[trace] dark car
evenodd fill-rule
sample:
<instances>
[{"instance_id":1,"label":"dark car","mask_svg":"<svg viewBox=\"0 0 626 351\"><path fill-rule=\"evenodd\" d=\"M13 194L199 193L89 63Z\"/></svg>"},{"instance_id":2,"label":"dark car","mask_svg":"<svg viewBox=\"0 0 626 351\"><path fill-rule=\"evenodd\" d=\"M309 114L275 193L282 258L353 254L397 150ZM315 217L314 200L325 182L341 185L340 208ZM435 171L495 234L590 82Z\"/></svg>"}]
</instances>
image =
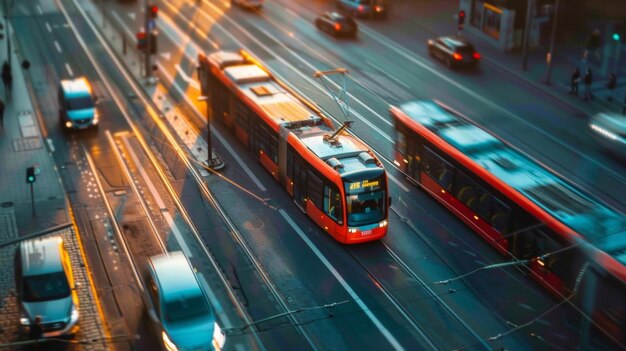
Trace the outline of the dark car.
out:
<instances>
[{"instance_id":1,"label":"dark car","mask_svg":"<svg viewBox=\"0 0 626 351\"><path fill-rule=\"evenodd\" d=\"M464 38L457 36L445 36L435 39L428 39L428 51L430 55L446 63L449 67L466 65L467 66L473 66L477 65L481 57L479 53L475 50L473 45Z\"/></svg>"},{"instance_id":2,"label":"dark car","mask_svg":"<svg viewBox=\"0 0 626 351\"><path fill-rule=\"evenodd\" d=\"M336 12L326 12L315 19L315 26L319 29L328 33L333 36L344 36L355 37L358 31L358 27L356 21L352 18Z\"/></svg>"},{"instance_id":3,"label":"dark car","mask_svg":"<svg viewBox=\"0 0 626 351\"><path fill-rule=\"evenodd\" d=\"M388 5L386 0L337 0L337 8L343 12L355 17L386 17L388 10Z\"/></svg>"}]
</instances>

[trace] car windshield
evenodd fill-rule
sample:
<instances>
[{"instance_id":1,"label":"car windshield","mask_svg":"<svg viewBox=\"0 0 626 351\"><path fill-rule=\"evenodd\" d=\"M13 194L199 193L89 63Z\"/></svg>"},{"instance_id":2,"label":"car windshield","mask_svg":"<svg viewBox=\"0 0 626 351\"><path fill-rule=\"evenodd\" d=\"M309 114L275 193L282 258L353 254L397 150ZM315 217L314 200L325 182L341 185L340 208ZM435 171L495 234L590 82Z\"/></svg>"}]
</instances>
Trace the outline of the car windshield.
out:
<instances>
[{"instance_id":1,"label":"car windshield","mask_svg":"<svg viewBox=\"0 0 626 351\"><path fill-rule=\"evenodd\" d=\"M185 296L181 294L179 297L166 302L164 308L165 313L164 314L167 321L171 323L183 322L199 318L211 314L207 303L203 295Z\"/></svg>"},{"instance_id":2,"label":"car windshield","mask_svg":"<svg viewBox=\"0 0 626 351\"><path fill-rule=\"evenodd\" d=\"M25 277L23 281L23 300L27 302L34 302L60 299L69 296L71 291L66 275L62 272L61 272Z\"/></svg>"},{"instance_id":3,"label":"car windshield","mask_svg":"<svg viewBox=\"0 0 626 351\"><path fill-rule=\"evenodd\" d=\"M345 184L347 199L347 216L348 226L360 226L377 223L383 220L386 215L386 191L385 180L384 175L374 179L357 181L353 180Z\"/></svg>"},{"instance_id":4,"label":"car windshield","mask_svg":"<svg viewBox=\"0 0 626 351\"><path fill-rule=\"evenodd\" d=\"M80 110L94 108L94 102L90 95L89 97L88 95L86 96L75 97L68 99L68 109L71 110Z\"/></svg>"}]
</instances>

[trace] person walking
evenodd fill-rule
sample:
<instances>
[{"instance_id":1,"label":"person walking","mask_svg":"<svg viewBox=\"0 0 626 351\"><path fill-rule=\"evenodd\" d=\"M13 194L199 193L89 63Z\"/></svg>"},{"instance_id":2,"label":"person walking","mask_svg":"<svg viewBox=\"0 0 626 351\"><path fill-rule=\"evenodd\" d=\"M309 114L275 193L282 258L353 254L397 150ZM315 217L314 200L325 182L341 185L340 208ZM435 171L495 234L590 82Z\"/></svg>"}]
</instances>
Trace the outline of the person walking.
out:
<instances>
[{"instance_id":1,"label":"person walking","mask_svg":"<svg viewBox=\"0 0 626 351\"><path fill-rule=\"evenodd\" d=\"M0 127L4 128L3 127L3 121L5 109L5 105L3 101L0 98Z\"/></svg>"},{"instance_id":2,"label":"person walking","mask_svg":"<svg viewBox=\"0 0 626 351\"><path fill-rule=\"evenodd\" d=\"M609 79L607 83L607 87L609 90L609 92L608 101L613 101L614 89L615 89L617 85L617 81L615 73L611 73L609 77Z\"/></svg>"},{"instance_id":3,"label":"person walking","mask_svg":"<svg viewBox=\"0 0 626 351\"><path fill-rule=\"evenodd\" d=\"M578 89L580 78L580 71L577 66L573 71L571 77L571 88L569 94L574 94L578 95L579 93Z\"/></svg>"},{"instance_id":4,"label":"person walking","mask_svg":"<svg viewBox=\"0 0 626 351\"><path fill-rule=\"evenodd\" d=\"M5 90L5 97L6 97L10 96L11 92L12 84L12 75L11 68L8 62L6 60L2 66L2 70L1 74Z\"/></svg>"},{"instance_id":5,"label":"person walking","mask_svg":"<svg viewBox=\"0 0 626 351\"><path fill-rule=\"evenodd\" d=\"M583 79L584 81L585 86L584 99L586 101L590 99L593 99L593 96L591 92L591 87L592 81L593 79L591 69L587 68Z\"/></svg>"}]
</instances>

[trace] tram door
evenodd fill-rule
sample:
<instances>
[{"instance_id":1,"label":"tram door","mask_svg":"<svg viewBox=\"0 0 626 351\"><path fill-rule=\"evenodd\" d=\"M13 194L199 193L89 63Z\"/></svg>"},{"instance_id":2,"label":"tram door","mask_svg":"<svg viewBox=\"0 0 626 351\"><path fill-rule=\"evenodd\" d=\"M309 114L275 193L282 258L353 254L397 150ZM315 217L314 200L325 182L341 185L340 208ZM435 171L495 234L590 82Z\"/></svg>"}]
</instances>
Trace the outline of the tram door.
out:
<instances>
[{"instance_id":1,"label":"tram door","mask_svg":"<svg viewBox=\"0 0 626 351\"><path fill-rule=\"evenodd\" d=\"M301 158L296 156L294 157L293 170L293 177L294 181L293 192L294 202L300 207L303 212L305 212L306 206L307 172L307 168Z\"/></svg>"}]
</instances>

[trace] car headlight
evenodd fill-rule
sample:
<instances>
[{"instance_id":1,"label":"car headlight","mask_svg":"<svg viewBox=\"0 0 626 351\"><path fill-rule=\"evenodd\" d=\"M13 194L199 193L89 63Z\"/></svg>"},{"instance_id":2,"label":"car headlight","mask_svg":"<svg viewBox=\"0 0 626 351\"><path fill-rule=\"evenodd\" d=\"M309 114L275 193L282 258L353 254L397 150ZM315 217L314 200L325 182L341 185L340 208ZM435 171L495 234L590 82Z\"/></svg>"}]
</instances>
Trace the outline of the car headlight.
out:
<instances>
[{"instance_id":1,"label":"car headlight","mask_svg":"<svg viewBox=\"0 0 626 351\"><path fill-rule=\"evenodd\" d=\"M77 321L79 317L79 312L75 305L72 305L72 309L71 314L70 321L73 322Z\"/></svg>"},{"instance_id":2,"label":"car headlight","mask_svg":"<svg viewBox=\"0 0 626 351\"><path fill-rule=\"evenodd\" d=\"M98 111L95 111L94 114L93 118L93 122L91 123L96 124L99 122L99 115Z\"/></svg>"},{"instance_id":3,"label":"car headlight","mask_svg":"<svg viewBox=\"0 0 626 351\"><path fill-rule=\"evenodd\" d=\"M30 319L24 316L23 315L20 319L20 325L25 326L30 326L31 324Z\"/></svg>"},{"instance_id":4,"label":"car headlight","mask_svg":"<svg viewBox=\"0 0 626 351\"><path fill-rule=\"evenodd\" d=\"M178 351L177 347L176 346L169 338L165 332L166 331L162 331L162 337L165 348L170 351Z\"/></svg>"},{"instance_id":5,"label":"car headlight","mask_svg":"<svg viewBox=\"0 0 626 351\"><path fill-rule=\"evenodd\" d=\"M71 128L72 126L72 122L70 121L66 121L65 125L67 128Z\"/></svg>"}]
</instances>

